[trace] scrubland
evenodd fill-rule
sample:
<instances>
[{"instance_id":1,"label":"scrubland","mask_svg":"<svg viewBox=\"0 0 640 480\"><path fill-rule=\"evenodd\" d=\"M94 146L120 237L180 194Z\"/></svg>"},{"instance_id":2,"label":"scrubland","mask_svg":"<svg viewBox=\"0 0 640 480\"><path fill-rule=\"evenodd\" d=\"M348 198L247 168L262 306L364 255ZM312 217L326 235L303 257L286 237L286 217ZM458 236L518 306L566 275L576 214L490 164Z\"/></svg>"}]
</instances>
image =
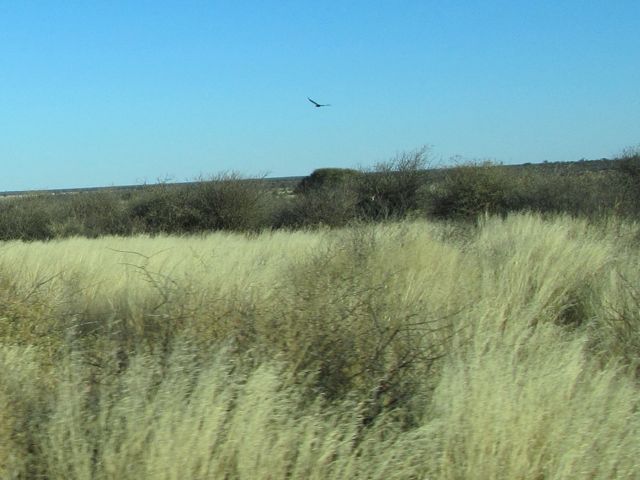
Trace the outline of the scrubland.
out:
<instances>
[{"instance_id":1,"label":"scrubland","mask_svg":"<svg viewBox=\"0 0 640 480\"><path fill-rule=\"evenodd\" d=\"M14 241L0 243L0 479L226 479L289 478L515 479L640 478L639 354L640 350L640 226L611 216L595 223L568 217L521 213L502 217L484 216L476 224L410 220L313 231L276 231L257 234L219 233L185 236L73 238L29 243Z\"/></svg>"}]
</instances>

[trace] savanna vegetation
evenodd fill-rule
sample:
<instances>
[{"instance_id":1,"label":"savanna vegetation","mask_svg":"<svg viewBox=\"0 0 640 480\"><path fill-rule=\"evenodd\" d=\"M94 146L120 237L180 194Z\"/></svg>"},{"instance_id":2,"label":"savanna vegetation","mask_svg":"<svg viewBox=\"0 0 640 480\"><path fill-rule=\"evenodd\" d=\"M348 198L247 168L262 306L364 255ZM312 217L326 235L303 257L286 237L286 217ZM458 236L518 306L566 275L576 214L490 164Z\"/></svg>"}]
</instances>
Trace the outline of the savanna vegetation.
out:
<instances>
[{"instance_id":1,"label":"savanna vegetation","mask_svg":"<svg viewBox=\"0 0 640 480\"><path fill-rule=\"evenodd\" d=\"M565 214L593 219L614 215L635 219L640 216L640 147L626 149L617 159L551 164L508 166L479 161L457 161L445 168L435 168L427 148L401 154L370 169L319 169L295 183L260 179L248 179L232 172L181 184L161 183L128 189L109 189L61 194L38 193L0 198L0 240L42 240L80 236L95 238L103 235L172 234L189 234L216 231L253 233L266 230L326 227L342 227L355 223L370 223L420 218L474 222L478 215L489 214L505 215L510 212L535 212L543 214Z\"/></svg>"},{"instance_id":2,"label":"savanna vegetation","mask_svg":"<svg viewBox=\"0 0 640 480\"><path fill-rule=\"evenodd\" d=\"M0 479L254 479L258 478L539 479L607 479L640 477L640 268L640 226L637 222L637 155L631 152L612 169L583 173L509 168L485 164L464 164L429 175L422 167L426 152L418 150L368 171L322 171L291 195L263 188L263 183L224 176L194 188L160 185L137 192L106 192L62 196L46 203L41 197L2 200L0 258Z\"/></svg>"}]
</instances>

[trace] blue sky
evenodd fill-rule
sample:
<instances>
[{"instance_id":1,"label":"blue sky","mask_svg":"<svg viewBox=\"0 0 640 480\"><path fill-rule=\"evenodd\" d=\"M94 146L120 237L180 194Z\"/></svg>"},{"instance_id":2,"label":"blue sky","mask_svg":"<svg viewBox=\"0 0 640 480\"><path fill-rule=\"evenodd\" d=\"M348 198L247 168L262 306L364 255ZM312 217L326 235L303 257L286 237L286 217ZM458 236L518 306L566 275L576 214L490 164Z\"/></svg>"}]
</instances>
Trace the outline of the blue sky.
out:
<instances>
[{"instance_id":1,"label":"blue sky","mask_svg":"<svg viewBox=\"0 0 640 480\"><path fill-rule=\"evenodd\" d=\"M365 167L428 144L434 161L446 163L453 156L515 163L609 157L640 143L640 3L636 0L492 1L189 1L91 1L1 0L0 11L0 191L132 184L168 178L178 181L229 170L248 175L305 175L320 167ZM307 96L333 106L316 110L307 100Z\"/></svg>"}]
</instances>

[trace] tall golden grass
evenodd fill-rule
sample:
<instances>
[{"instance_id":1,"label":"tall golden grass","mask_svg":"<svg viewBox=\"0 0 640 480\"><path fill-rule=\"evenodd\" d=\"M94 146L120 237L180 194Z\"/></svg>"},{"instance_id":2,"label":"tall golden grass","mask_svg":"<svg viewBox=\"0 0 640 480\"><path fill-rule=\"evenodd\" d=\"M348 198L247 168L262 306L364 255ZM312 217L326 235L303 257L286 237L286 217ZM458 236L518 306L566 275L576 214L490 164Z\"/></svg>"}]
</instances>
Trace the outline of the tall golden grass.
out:
<instances>
[{"instance_id":1,"label":"tall golden grass","mask_svg":"<svg viewBox=\"0 0 640 480\"><path fill-rule=\"evenodd\" d=\"M77 238L43 243L0 243L0 479L105 479L407 478L414 479L591 479L640 478L639 356L640 350L640 227L614 219L598 225L568 217L545 218L526 214L481 219L476 226L416 221L313 232L273 232L250 236L218 233L192 237Z\"/></svg>"}]
</instances>

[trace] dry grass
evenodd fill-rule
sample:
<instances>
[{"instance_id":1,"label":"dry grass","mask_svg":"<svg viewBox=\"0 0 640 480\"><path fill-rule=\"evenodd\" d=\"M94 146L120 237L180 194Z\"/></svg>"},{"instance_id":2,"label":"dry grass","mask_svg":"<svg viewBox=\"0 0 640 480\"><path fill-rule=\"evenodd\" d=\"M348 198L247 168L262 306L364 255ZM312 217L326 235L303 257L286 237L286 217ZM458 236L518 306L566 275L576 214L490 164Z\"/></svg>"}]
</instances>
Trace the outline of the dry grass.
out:
<instances>
[{"instance_id":1,"label":"dry grass","mask_svg":"<svg viewBox=\"0 0 640 480\"><path fill-rule=\"evenodd\" d=\"M613 219L604 227L565 217L544 220L534 214L482 219L477 227L411 222L316 232L268 233L251 237L220 233L194 237L111 237L31 243L7 242L0 247L0 478L94 479L161 478L365 478L512 479L639 478L640 434L638 383L640 310L639 227Z\"/></svg>"}]
</instances>

